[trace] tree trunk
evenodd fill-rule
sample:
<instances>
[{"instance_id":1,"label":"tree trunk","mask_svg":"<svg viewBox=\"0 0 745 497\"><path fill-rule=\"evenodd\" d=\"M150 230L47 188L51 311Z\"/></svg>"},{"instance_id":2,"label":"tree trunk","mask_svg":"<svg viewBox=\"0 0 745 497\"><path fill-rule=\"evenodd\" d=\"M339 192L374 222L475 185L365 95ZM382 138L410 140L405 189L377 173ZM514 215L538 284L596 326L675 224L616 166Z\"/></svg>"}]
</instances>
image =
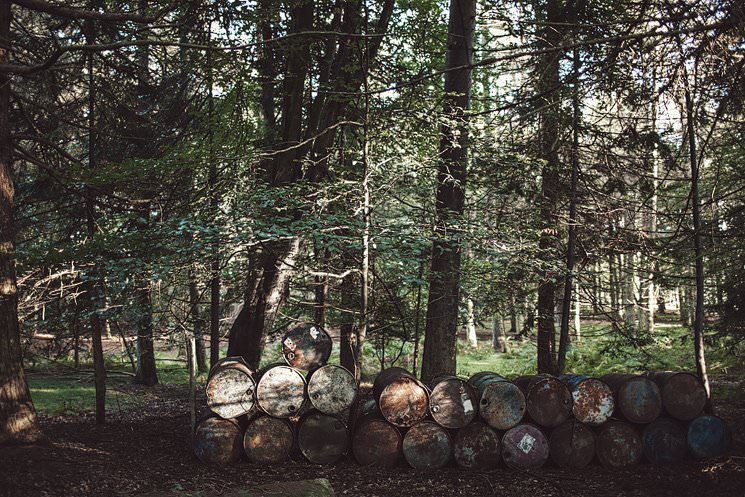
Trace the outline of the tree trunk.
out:
<instances>
[{"instance_id":1,"label":"tree trunk","mask_svg":"<svg viewBox=\"0 0 745 497\"><path fill-rule=\"evenodd\" d=\"M508 351L506 337L504 331L504 327L502 321L502 317L499 315L495 315L492 320L492 346L495 352L501 353L505 353Z\"/></svg>"},{"instance_id":2,"label":"tree trunk","mask_svg":"<svg viewBox=\"0 0 745 497\"><path fill-rule=\"evenodd\" d=\"M561 97L560 90L560 51L552 51L537 59L539 64L537 68L538 74L537 90L541 96L538 100L541 111L540 137L541 157L545 162L542 172L542 197L540 203L540 216L542 227L539 243L539 257L546 268L551 267L557 258L558 234L559 225L557 217L557 212L561 185L559 169L560 165L559 156L559 120ZM539 282L537 313L538 324L537 345L537 368L539 373L554 373L556 368L553 358L555 335L554 310L558 276L554 271L546 270L544 278ZM560 46L562 38L561 25L563 19L559 0L548 0L546 8L546 24L543 30L541 47L550 49Z\"/></svg>"},{"instance_id":3,"label":"tree trunk","mask_svg":"<svg viewBox=\"0 0 745 497\"><path fill-rule=\"evenodd\" d=\"M43 439L24 373L23 368L17 308L18 300L15 265L15 226L13 214L14 189L12 177L12 139L10 119L10 79L8 73L0 72L0 444L17 443L33 443ZM11 1L3 0L0 4L0 64L9 64L11 11Z\"/></svg>"},{"instance_id":4,"label":"tree trunk","mask_svg":"<svg viewBox=\"0 0 745 497\"><path fill-rule=\"evenodd\" d=\"M581 340L581 303L580 288L578 280L575 284L575 302L574 325L574 335L578 344Z\"/></svg>"},{"instance_id":5,"label":"tree trunk","mask_svg":"<svg viewBox=\"0 0 745 497\"><path fill-rule=\"evenodd\" d=\"M198 372L205 372L208 370L206 358L206 351L204 345L204 321L201 314L201 299L196 276L192 268L189 277L189 308L193 329L195 361Z\"/></svg>"},{"instance_id":6,"label":"tree trunk","mask_svg":"<svg viewBox=\"0 0 745 497\"><path fill-rule=\"evenodd\" d=\"M358 339L356 327L357 319L354 311L358 306L357 300L354 296L358 294L358 287L355 274L351 273L343 277L340 290L341 294L341 306L343 311L340 315L339 319L340 325L340 361L341 365L353 373L356 379L359 380L361 375L360 357L358 355Z\"/></svg>"},{"instance_id":7,"label":"tree trunk","mask_svg":"<svg viewBox=\"0 0 745 497\"><path fill-rule=\"evenodd\" d=\"M708 397L710 397L710 388L705 358L704 331L704 313L705 281L703 243L703 234L701 228L701 223L699 189L699 169L694 120L694 106L689 87L687 70L684 65L684 85L685 101L691 177L691 196L694 238L696 299L693 326L695 360L698 374L704 386Z\"/></svg>"},{"instance_id":8,"label":"tree trunk","mask_svg":"<svg viewBox=\"0 0 745 497\"><path fill-rule=\"evenodd\" d=\"M426 381L441 373L456 374L456 349L460 278L461 247L458 223L464 211L468 143L467 112L470 103L471 67L476 0L451 0L448 29L448 43L446 60L444 113L448 121L441 127L440 156L437 178L435 237L432 255L428 304L425 322L425 336L422 366L422 379Z\"/></svg>"},{"instance_id":9,"label":"tree trunk","mask_svg":"<svg viewBox=\"0 0 745 497\"><path fill-rule=\"evenodd\" d=\"M466 334L467 340L469 347L474 348L478 348L478 342L476 330L474 307L474 302L469 296L466 300Z\"/></svg>"},{"instance_id":10,"label":"tree trunk","mask_svg":"<svg viewBox=\"0 0 745 497\"><path fill-rule=\"evenodd\" d=\"M138 314L137 321L137 369L135 377L135 383L150 386L157 384L158 380L155 357L151 294L151 283L148 276L149 271L146 271L143 276L139 277L135 280L137 285L134 290L136 307Z\"/></svg>"}]
</instances>

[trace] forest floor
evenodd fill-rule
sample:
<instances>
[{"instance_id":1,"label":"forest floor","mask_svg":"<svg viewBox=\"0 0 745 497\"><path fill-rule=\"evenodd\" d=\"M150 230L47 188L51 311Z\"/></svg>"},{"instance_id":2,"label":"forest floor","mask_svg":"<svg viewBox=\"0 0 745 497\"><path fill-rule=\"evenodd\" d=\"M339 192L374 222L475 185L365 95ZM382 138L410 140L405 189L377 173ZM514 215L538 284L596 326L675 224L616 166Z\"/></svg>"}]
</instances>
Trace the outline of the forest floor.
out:
<instances>
[{"instance_id":1,"label":"forest floor","mask_svg":"<svg viewBox=\"0 0 745 497\"><path fill-rule=\"evenodd\" d=\"M745 493L745 401L730 399L715 403L715 411L731 424L735 442L730 456L711 461L690 461L672 466L642 465L627 469L606 469L595 464L580 471L567 471L549 466L533 471L519 471L502 468L489 472L475 473L452 467L432 472L415 471L402 464L392 469L360 467L350 458L330 466L320 466L302 462L293 462L269 467L253 465L245 461L221 467L202 465L191 451L186 387L179 385L162 385L150 388L127 385L130 394L146 398L147 408L111 412L105 426L96 426L90 416L42 416L42 426L49 440L47 444L25 447L13 447L0 450L0 497L30 496L135 496L150 492L171 491L187 496L196 491L218 496L228 489L278 481L325 478L331 481L337 496L371 496L386 497L423 496L576 497L631 496L678 497L743 497Z\"/></svg>"}]
</instances>

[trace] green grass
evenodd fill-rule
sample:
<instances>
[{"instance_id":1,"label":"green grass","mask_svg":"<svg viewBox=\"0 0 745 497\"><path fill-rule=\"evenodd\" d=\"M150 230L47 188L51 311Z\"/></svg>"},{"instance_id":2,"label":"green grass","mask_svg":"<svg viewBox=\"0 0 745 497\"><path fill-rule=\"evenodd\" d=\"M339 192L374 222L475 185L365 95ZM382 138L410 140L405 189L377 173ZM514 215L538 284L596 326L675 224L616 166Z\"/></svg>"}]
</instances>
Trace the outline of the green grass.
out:
<instances>
[{"instance_id":1,"label":"green grass","mask_svg":"<svg viewBox=\"0 0 745 497\"><path fill-rule=\"evenodd\" d=\"M581 341L573 343L568 351L566 371L594 375L616 372L629 372L634 373L658 369L695 371L692 339L689 331L672 323L663 323L649 336L637 335L628 339L611 332L609 324L583 323ZM95 393L92 374L73 372L68 362L38 365L28 374L33 400L38 411L46 415L77 415L91 413L94 407ZM457 374L467 377L479 371L493 371L509 378L536 372L536 346L532 340L509 340L509 352L495 353L486 339L476 349L467 348L463 342L458 343ZM714 383L714 397L720 399L745 400L745 392L742 386L745 379L745 344L734 345L726 340L707 335L707 360L710 377L728 380ZM141 408L151 401L151 397L131 388L131 377L112 373L108 380L107 409L116 411ZM164 385L184 385L189 382L185 362L178 359L175 352L158 352L156 356L160 383ZM362 363L363 379L371 381L380 369L380 352L371 341L366 348ZM281 361L281 344L275 342L267 346L261 365ZM405 343L398 364L412 370L413 345ZM391 339L386 345L385 355L387 367L392 358L399 355L402 343ZM111 357L106 360L111 370L126 371L128 363L120 357ZM336 343L330 362L338 363L339 351ZM203 373L198 379L202 384L207 378ZM80 368L90 370L90 364Z\"/></svg>"}]
</instances>

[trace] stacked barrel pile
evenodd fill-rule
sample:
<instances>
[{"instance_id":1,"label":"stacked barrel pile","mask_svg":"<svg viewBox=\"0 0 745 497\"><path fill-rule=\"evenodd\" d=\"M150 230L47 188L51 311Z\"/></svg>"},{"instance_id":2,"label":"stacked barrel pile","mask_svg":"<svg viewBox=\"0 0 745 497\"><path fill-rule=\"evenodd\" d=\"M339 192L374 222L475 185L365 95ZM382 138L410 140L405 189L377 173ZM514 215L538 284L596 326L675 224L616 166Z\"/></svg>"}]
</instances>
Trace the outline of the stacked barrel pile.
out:
<instances>
[{"instance_id":1,"label":"stacked barrel pile","mask_svg":"<svg viewBox=\"0 0 745 497\"><path fill-rule=\"evenodd\" d=\"M452 460L461 467L483 470L494 468L502 463L511 468L537 468L551 460L560 467L583 468L596 459L603 465L614 467L634 465L644 460L653 463L674 463L690 456L697 458L715 457L726 452L731 439L728 427L721 418L703 413L708 397L699 380L691 374L662 372L639 375L616 374L595 378L580 375L546 376L523 376L510 381L492 372L479 373L466 380L451 376L442 376L425 385L401 368L391 368L379 374L373 389L374 399L362 407L362 416L354 426L352 449L359 464L394 465L401 455L411 467L423 469L443 467Z\"/></svg>"},{"instance_id":2,"label":"stacked barrel pile","mask_svg":"<svg viewBox=\"0 0 745 497\"><path fill-rule=\"evenodd\" d=\"M283 337L283 354L286 364L272 364L254 373L241 358L229 357L218 362L210 372L206 388L207 404L211 412L198 423L193 438L195 454L205 463L226 463L236 461L244 454L250 461L258 463L277 463L300 455L311 462L323 464L333 463L349 451L349 434L346 420L357 395L358 385L353 375L343 367L327 363L332 349L332 340L320 326L304 325L293 329Z\"/></svg>"},{"instance_id":3,"label":"stacked barrel pile","mask_svg":"<svg viewBox=\"0 0 745 497\"><path fill-rule=\"evenodd\" d=\"M335 462L350 451L361 465L395 466L402 458L415 469L441 468L452 461L465 468L487 470L502 464L514 468L537 468L550 460L560 467L582 468L596 459L605 466L629 466L645 460L652 463L672 463L690 456L697 458L715 457L726 452L732 436L723 419L703 412L708 398L701 383L692 374L663 372L634 375L616 374L595 378L580 375L546 376L523 376L510 381L492 372L480 372L467 380L443 374L425 385L405 369L393 367L380 372L374 383L371 395L358 397L358 386L352 374L341 366L328 364L332 341L326 332L318 326L306 325L291 330L283 339L284 364L271 365L254 374L240 358L225 358L211 370L207 386L208 405L212 413L198 424L194 438L195 453L204 462L226 463L239 459L243 453L253 463L275 463L302 456L310 462L326 464Z\"/></svg>"}]
</instances>

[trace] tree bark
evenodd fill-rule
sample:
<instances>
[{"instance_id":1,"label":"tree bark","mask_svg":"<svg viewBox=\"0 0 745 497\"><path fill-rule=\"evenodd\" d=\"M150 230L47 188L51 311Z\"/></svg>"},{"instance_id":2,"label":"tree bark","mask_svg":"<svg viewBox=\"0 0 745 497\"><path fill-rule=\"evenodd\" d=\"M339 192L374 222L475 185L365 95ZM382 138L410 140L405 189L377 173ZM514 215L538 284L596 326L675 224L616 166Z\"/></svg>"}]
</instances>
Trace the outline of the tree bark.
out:
<instances>
[{"instance_id":1,"label":"tree bark","mask_svg":"<svg viewBox=\"0 0 745 497\"><path fill-rule=\"evenodd\" d=\"M561 184L560 180L559 139L559 118L561 98L560 91L560 51L555 51L538 58L538 92L542 97L538 99L541 111L540 140L541 156L545 163L542 172L542 196L540 204L540 216L542 227L539 242L539 256L546 268L552 266L557 257L556 250L558 243L558 224L557 213ZM537 348L537 368L539 373L554 373L556 368L553 358L553 344L555 340L554 310L558 276L555 272L547 269L538 289L537 317L538 321ZM546 6L546 24L542 34L542 47L553 48L560 46L562 38L561 25L563 18L559 0L548 0Z\"/></svg>"},{"instance_id":2,"label":"tree bark","mask_svg":"<svg viewBox=\"0 0 745 497\"><path fill-rule=\"evenodd\" d=\"M357 299L353 297L358 293L358 287L355 274L351 273L342 278L341 289L341 299L342 313L339 318L340 324L340 361L341 365L349 370L359 380L361 373L360 358L358 355L358 337L356 327L357 319L354 311L358 306Z\"/></svg>"},{"instance_id":3,"label":"tree bark","mask_svg":"<svg viewBox=\"0 0 745 497\"><path fill-rule=\"evenodd\" d=\"M476 0L451 0L448 30L448 47L446 61L444 113L448 121L441 128L440 155L437 178L435 237L433 244L428 304L425 322L425 336L422 366L422 379L426 381L441 373L456 374L456 349L460 278L461 246L458 223L464 210L466 181L468 136L468 119L467 112L470 103L471 71Z\"/></svg>"},{"instance_id":4,"label":"tree bark","mask_svg":"<svg viewBox=\"0 0 745 497\"><path fill-rule=\"evenodd\" d=\"M204 322L201 312L201 299L196 276L192 268L189 277L189 308L193 329L194 344L195 352L194 350L196 367L199 372L205 372L208 370L206 358L206 352L204 344Z\"/></svg>"},{"instance_id":5,"label":"tree bark","mask_svg":"<svg viewBox=\"0 0 745 497\"><path fill-rule=\"evenodd\" d=\"M492 322L492 347L495 352L501 353L505 353L508 351L506 338L502 321L501 315L494 315Z\"/></svg>"},{"instance_id":6,"label":"tree bark","mask_svg":"<svg viewBox=\"0 0 745 497\"><path fill-rule=\"evenodd\" d=\"M17 312L18 299L15 264L15 224L13 211L14 191L12 176L12 137L10 119L10 79L8 73L0 72L0 444L17 443L33 443L44 439L40 428L23 369L19 324ZM3 0L0 4L0 64L4 65L9 64L11 11L11 1Z\"/></svg>"},{"instance_id":7,"label":"tree bark","mask_svg":"<svg viewBox=\"0 0 745 497\"><path fill-rule=\"evenodd\" d=\"M467 340L469 347L474 348L478 348L478 342L476 330L474 307L474 302L469 296L466 300L466 334Z\"/></svg>"}]
</instances>

